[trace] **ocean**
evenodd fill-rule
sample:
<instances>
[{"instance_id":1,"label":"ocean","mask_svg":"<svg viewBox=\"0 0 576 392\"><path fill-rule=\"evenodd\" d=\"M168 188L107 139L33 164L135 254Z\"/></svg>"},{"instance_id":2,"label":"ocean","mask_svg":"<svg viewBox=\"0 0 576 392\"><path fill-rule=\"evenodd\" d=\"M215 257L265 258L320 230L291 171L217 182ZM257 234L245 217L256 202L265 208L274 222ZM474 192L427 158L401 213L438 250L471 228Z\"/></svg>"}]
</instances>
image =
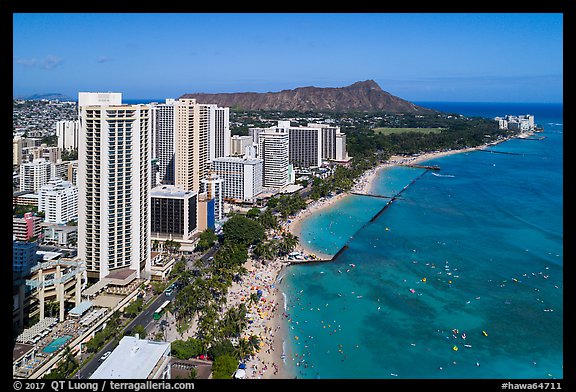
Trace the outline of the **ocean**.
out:
<instances>
[{"instance_id":1,"label":"ocean","mask_svg":"<svg viewBox=\"0 0 576 392\"><path fill-rule=\"evenodd\" d=\"M451 155L425 162L442 168L438 172L406 167L395 167L382 170L372 186L374 195L392 196L414 181L380 216L371 221L389 199L364 196L350 196L302 222L301 241L318 252L334 253L344 246L349 246L335 261L287 267L279 287L286 297L287 334L284 346L286 367L295 378L308 379L543 379L563 378L563 119L562 104L452 103L416 102L420 105L444 111L491 118L508 114L534 114L536 123L544 127L543 140L513 139L488 148L493 152L477 151Z\"/></svg>"}]
</instances>

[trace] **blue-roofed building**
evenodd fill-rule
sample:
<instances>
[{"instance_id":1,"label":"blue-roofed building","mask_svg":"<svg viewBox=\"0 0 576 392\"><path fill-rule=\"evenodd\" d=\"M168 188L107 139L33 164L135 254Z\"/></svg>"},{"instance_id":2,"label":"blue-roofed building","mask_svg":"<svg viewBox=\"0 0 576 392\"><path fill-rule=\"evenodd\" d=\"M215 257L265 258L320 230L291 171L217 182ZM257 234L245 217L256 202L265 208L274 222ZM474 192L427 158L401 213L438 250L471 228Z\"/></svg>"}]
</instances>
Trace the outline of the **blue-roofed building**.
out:
<instances>
[{"instance_id":1,"label":"blue-roofed building","mask_svg":"<svg viewBox=\"0 0 576 392\"><path fill-rule=\"evenodd\" d=\"M83 316L86 312L88 310L93 306L93 302L89 301L82 301L80 304L71 309L68 313L70 317L79 318Z\"/></svg>"},{"instance_id":2,"label":"blue-roofed building","mask_svg":"<svg viewBox=\"0 0 576 392\"><path fill-rule=\"evenodd\" d=\"M32 267L38 263L38 255L37 257L38 243L34 242L21 241L13 240L13 275L20 277L25 277L29 275Z\"/></svg>"}]
</instances>

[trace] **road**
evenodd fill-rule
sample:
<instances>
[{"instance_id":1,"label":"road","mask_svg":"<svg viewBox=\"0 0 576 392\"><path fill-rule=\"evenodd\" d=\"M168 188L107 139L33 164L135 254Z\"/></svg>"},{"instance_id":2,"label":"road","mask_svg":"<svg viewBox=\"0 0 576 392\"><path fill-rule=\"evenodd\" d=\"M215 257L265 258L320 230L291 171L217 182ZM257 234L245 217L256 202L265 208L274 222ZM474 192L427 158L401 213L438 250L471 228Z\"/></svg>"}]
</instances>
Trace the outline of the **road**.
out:
<instances>
[{"instance_id":1,"label":"road","mask_svg":"<svg viewBox=\"0 0 576 392\"><path fill-rule=\"evenodd\" d=\"M141 325L148 329L148 327L153 321L153 315L156 309L166 300L174 298L176 291L169 297L164 292L161 294L144 310L121 331L120 331L119 336L123 336L125 331L131 331L136 325ZM103 354L109 351L113 351L116 346L115 342L111 341L104 346L101 350L94 355L93 359L86 364L83 368L78 371L78 378L87 379L92 375L102 362L101 358ZM219 247L213 247L207 251L204 255L200 256L205 265L209 258L213 256Z\"/></svg>"},{"instance_id":2,"label":"road","mask_svg":"<svg viewBox=\"0 0 576 392\"><path fill-rule=\"evenodd\" d=\"M153 315L156 309L165 301L171 298L162 293L143 311L124 328L119 334L119 336L123 336L126 331L131 331L135 326L140 324L146 327L153 321ZM101 359L102 355L108 351L112 351L116 346L115 342L111 341L104 346L101 350L94 355L93 359L84 366L78 373L80 378L86 379L90 377L103 361Z\"/></svg>"}]
</instances>

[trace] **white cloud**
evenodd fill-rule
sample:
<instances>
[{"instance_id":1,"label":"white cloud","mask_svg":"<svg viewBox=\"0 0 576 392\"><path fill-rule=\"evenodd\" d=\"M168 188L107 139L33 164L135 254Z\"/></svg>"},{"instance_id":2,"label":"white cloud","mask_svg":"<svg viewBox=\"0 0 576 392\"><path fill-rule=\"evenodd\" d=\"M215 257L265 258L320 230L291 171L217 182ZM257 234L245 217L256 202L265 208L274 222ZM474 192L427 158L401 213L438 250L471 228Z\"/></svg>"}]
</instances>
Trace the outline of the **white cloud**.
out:
<instances>
[{"instance_id":1,"label":"white cloud","mask_svg":"<svg viewBox=\"0 0 576 392\"><path fill-rule=\"evenodd\" d=\"M42 65L41 63L42 68L49 70L58 67L61 63L62 65L62 60L60 57L53 55L47 55L42 61Z\"/></svg>"},{"instance_id":2,"label":"white cloud","mask_svg":"<svg viewBox=\"0 0 576 392\"><path fill-rule=\"evenodd\" d=\"M17 64L22 65L28 67L32 67L36 65L37 63L37 59L33 58L19 58L15 60Z\"/></svg>"},{"instance_id":3,"label":"white cloud","mask_svg":"<svg viewBox=\"0 0 576 392\"><path fill-rule=\"evenodd\" d=\"M96 59L97 63L103 63L111 61L114 61L114 59L107 56L101 56Z\"/></svg>"}]
</instances>

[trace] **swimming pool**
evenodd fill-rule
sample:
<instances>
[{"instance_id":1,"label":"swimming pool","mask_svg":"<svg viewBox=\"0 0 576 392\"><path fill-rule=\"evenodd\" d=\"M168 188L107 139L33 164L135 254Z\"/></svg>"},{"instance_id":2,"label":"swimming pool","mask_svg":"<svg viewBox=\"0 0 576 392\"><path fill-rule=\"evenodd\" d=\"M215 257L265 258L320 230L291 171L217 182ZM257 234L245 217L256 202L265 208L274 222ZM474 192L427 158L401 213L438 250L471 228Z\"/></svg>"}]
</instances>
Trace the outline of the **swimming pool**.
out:
<instances>
[{"instance_id":1,"label":"swimming pool","mask_svg":"<svg viewBox=\"0 0 576 392\"><path fill-rule=\"evenodd\" d=\"M45 347L42 351L46 353L52 353L56 351L62 346L69 340L73 337L69 335L65 335L56 339L55 339Z\"/></svg>"}]
</instances>

